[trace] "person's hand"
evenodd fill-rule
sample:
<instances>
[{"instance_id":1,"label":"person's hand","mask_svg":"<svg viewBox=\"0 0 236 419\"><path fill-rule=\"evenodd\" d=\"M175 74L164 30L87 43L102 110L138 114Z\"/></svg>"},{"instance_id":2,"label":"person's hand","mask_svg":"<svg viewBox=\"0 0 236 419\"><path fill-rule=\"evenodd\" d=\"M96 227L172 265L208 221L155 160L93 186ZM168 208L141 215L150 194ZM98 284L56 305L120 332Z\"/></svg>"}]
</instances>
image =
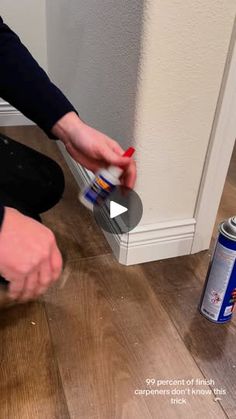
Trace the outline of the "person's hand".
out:
<instances>
[{"instance_id":1,"label":"person's hand","mask_svg":"<svg viewBox=\"0 0 236 419\"><path fill-rule=\"evenodd\" d=\"M117 142L104 134L87 125L77 116L75 112L70 112L61 118L54 126L52 130L53 134L63 141L68 152L76 161L91 171L95 172L104 167L111 165L119 166L123 168L124 172L121 178L121 182L125 187L133 188L136 180L136 166L133 158L126 157L122 157L124 151Z\"/></svg>"},{"instance_id":2,"label":"person's hand","mask_svg":"<svg viewBox=\"0 0 236 419\"><path fill-rule=\"evenodd\" d=\"M37 297L45 292L50 285L59 278L62 268L62 258L56 243L54 235L49 229L38 222L22 214L18 211L6 206L4 218L0 233L0 274L10 282L9 287L9 298L21 301L26 301Z\"/></svg>"}]
</instances>

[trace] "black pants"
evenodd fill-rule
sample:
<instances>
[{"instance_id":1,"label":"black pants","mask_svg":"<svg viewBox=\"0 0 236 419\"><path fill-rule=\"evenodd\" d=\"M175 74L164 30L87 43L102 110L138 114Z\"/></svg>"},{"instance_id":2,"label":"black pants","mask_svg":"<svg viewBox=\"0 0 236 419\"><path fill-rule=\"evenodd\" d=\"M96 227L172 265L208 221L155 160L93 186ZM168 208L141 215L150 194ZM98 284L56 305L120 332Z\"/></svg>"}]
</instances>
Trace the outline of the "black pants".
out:
<instances>
[{"instance_id":1,"label":"black pants","mask_svg":"<svg viewBox=\"0 0 236 419\"><path fill-rule=\"evenodd\" d=\"M64 176L61 168L55 161L44 155L1 134L0 135L0 203L6 206L12 207L18 210L24 214L40 221L40 214L52 208L61 198L64 190Z\"/></svg>"},{"instance_id":2,"label":"black pants","mask_svg":"<svg viewBox=\"0 0 236 419\"><path fill-rule=\"evenodd\" d=\"M14 207L23 213L37 219L39 215L53 207L61 199L64 189L64 176L62 170L58 164L48 157L1 134L0 135L0 203L6 206Z\"/></svg>"}]
</instances>

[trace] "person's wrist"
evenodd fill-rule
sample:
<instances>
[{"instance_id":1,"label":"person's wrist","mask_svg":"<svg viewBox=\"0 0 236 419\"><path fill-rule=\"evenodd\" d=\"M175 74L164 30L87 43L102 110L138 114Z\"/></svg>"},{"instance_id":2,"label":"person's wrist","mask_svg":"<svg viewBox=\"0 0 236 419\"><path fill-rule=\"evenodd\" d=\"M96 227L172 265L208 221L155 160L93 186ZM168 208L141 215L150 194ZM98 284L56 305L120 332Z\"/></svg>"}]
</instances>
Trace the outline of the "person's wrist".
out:
<instances>
[{"instance_id":1,"label":"person's wrist","mask_svg":"<svg viewBox=\"0 0 236 419\"><path fill-rule=\"evenodd\" d=\"M57 122L53 127L51 132L65 144L69 142L70 138L72 138L73 137L75 132L78 134L79 131L83 129L84 123L75 112L69 112L61 118Z\"/></svg>"}]
</instances>

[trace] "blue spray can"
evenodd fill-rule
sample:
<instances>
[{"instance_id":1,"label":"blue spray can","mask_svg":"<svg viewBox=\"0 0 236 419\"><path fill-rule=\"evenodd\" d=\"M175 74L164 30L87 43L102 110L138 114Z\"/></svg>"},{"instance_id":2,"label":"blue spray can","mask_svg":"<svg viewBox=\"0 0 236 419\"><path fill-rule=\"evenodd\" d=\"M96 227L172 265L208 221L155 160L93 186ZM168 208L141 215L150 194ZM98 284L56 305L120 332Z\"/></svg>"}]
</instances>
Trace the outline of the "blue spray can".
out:
<instances>
[{"instance_id":1,"label":"blue spray can","mask_svg":"<svg viewBox=\"0 0 236 419\"><path fill-rule=\"evenodd\" d=\"M236 220L236 216L234 216L220 224L219 229L219 233L212 259L210 263L202 296L199 308L201 314L210 320L216 323L224 323L228 321L232 318L233 311L236 300Z\"/></svg>"},{"instance_id":2,"label":"blue spray can","mask_svg":"<svg viewBox=\"0 0 236 419\"><path fill-rule=\"evenodd\" d=\"M96 205L102 205L103 203L120 183L120 178L123 172L122 168L114 166L110 166L106 169L102 169L96 173L95 177L90 184L90 185L80 192L79 199L82 204L92 211L95 204ZM132 157L135 151L134 147L129 147L122 156L127 157Z\"/></svg>"}]
</instances>

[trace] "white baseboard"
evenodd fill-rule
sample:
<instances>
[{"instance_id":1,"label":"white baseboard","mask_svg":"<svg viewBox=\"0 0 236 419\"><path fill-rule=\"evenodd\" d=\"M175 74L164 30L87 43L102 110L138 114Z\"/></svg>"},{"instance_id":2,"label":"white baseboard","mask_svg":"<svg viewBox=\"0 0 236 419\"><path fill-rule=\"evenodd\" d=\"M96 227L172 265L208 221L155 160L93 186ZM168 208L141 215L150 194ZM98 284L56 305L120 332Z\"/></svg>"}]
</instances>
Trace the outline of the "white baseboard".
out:
<instances>
[{"instance_id":1,"label":"white baseboard","mask_svg":"<svg viewBox=\"0 0 236 419\"><path fill-rule=\"evenodd\" d=\"M34 123L27 118L16 109L8 103L5 101L0 100L0 126L9 126L30 125L34 125Z\"/></svg>"},{"instance_id":2,"label":"white baseboard","mask_svg":"<svg viewBox=\"0 0 236 419\"><path fill-rule=\"evenodd\" d=\"M154 224L138 226L128 234L128 238L125 237L120 239L119 246L120 251L118 257L119 262L126 265L130 265L180 256L190 254L195 230L195 219L184 219L180 220L174 220L170 222L161 222Z\"/></svg>"},{"instance_id":3,"label":"white baseboard","mask_svg":"<svg viewBox=\"0 0 236 419\"><path fill-rule=\"evenodd\" d=\"M134 230L126 234L121 235L117 234L111 234L104 231L103 232L115 256L120 263L126 265L130 265L168 258L186 255L191 253L191 249L194 236L196 222L194 218L189 219L175 220L168 222L162 222L154 224L137 226ZM58 145L80 188L87 186L91 177L89 172L74 161L66 151L64 145L58 141Z\"/></svg>"}]
</instances>

